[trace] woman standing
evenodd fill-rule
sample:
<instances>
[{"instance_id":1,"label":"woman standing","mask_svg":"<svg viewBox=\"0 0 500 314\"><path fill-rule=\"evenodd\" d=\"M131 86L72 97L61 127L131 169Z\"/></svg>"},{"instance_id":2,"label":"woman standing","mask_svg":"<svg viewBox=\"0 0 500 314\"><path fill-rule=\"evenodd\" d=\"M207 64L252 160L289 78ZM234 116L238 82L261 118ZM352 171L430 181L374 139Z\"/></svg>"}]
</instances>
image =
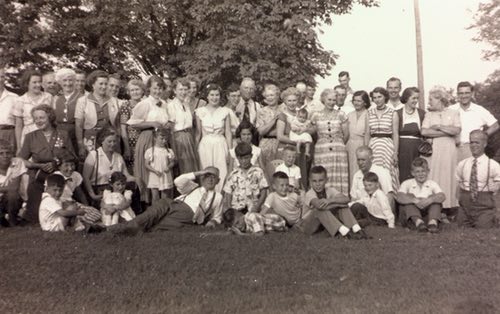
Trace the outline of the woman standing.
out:
<instances>
[{"instance_id":1,"label":"woman standing","mask_svg":"<svg viewBox=\"0 0 500 314\"><path fill-rule=\"evenodd\" d=\"M206 105L207 103L206 101L200 98L198 94L199 92L200 85L199 81L195 78L190 76L187 80L188 84L188 89L186 97L185 102L189 107L191 112L195 112L195 110Z\"/></svg>"},{"instance_id":2,"label":"woman standing","mask_svg":"<svg viewBox=\"0 0 500 314\"><path fill-rule=\"evenodd\" d=\"M381 87L376 87L371 93L372 99L376 106L372 108L368 109L365 127L365 141L373 151L373 163L388 169L392 178L393 190L399 189L398 157L399 143L399 136L398 131L399 121L397 113L391 108L387 106L389 96L388 91Z\"/></svg>"},{"instance_id":3,"label":"woman standing","mask_svg":"<svg viewBox=\"0 0 500 314\"><path fill-rule=\"evenodd\" d=\"M432 139L432 154L429 159L430 163L430 171L429 178L438 183L446 197L446 199L443 204L443 208L452 208L458 206L458 201L456 197L457 186L457 182L455 178L455 171L457 164L457 151L455 137L459 135L461 131L461 125L459 112L448 107L452 98L444 88L434 87L429 93L429 111L426 115L422 125L422 135Z\"/></svg>"},{"instance_id":4,"label":"woman standing","mask_svg":"<svg viewBox=\"0 0 500 314\"><path fill-rule=\"evenodd\" d=\"M349 128L349 139L347 142L346 147L348 152L349 162L349 182L351 182L354 175L359 169L357 162L356 151L357 148L365 144L365 127L367 111L371 103L368 93L365 91L357 91L353 94L352 101L355 111L351 112L347 115Z\"/></svg>"},{"instance_id":5,"label":"woman standing","mask_svg":"<svg viewBox=\"0 0 500 314\"><path fill-rule=\"evenodd\" d=\"M55 75L56 80L62 89L62 95L55 96L54 101L54 105L56 116L56 121L59 129L66 131L74 147L77 147L77 141L75 131L75 112L77 100L83 95L76 87L75 82L76 72L71 69L64 68L57 71Z\"/></svg>"},{"instance_id":6,"label":"woman standing","mask_svg":"<svg viewBox=\"0 0 500 314\"><path fill-rule=\"evenodd\" d=\"M178 161L177 170L178 168L177 175L187 173L198 171L198 161L197 154L195 150L195 143L193 137L193 113L185 101L189 87L189 81L182 79L177 79L174 83L175 97L167 106L170 120L173 124L172 148Z\"/></svg>"},{"instance_id":7,"label":"woman standing","mask_svg":"<svg viewBox=\"0 0 500 314\"><path fill-rule=\"evenodd\" d=\"M227 172L229 157L229 150L232 144L232 140L231 123L228 109L220 106L221 102L221 88L215 84L209 84L207 87L207 98L208 102L206 106L199 108L195 111L197 124L200 127L197 129L196 140L200 161L201 168L204 169L209 166L213 166L219 169L221 179L217 186L217 191L221 192Z\"/></svg>"},{"instance_id":8,"label":"woman standing","mask_svg":"<svg viewBox=\"0 0 500 314\"><path fill-rule=\"evenodd\" d=\"M42 76L40 72L31 70L29 70L22 76L21 85L27 92L17 99L16 103L13 109L13 114L15 118L15 131L16 141L18 149L21 149L25 136L29 133L37 129L32 117L31 110L35 107L42 104L51 105L53 101L53 97L51 94L42 91Z\"/></svg>"},{"instance_id":9,"label":"woman standing","mask_svg":"<svg viewBox=\"0 0 500 314\"><path fill-rule=\"evenodd\" d=\"M45 178L57 169L58 163L56 158L62 150L66 150L74 155L74 150L66 131L56 129L56 116L53 108L48 105L40 105L35 107L31 111L32 117L36 130L27 134L22 147L19 153L19 157L23 159L27 168L29 176L28 190L27 211L25 217L30 222L38 222L38 210L44 188Z\"/></svg>"},{"instance_id":10,"label":"woman standing","mask_svg":"<svg viewBox=\"0 0 500 314\"><path fill-rule=\"evenodd\" d=\"M279 105L279 88L275 85L270 84L265 86L263 94L265 104L257 113L256 127L261 138L259 145L262 151L262 161L266 168L270 165L273 160L277 159L277 153L279 142L277 138L276 125L279 116L281 112L281 108ZM268 175L272 175L273 169L265 169Z\"/></svg>"},{"instance_id":11,"label":"woman standing","mask_svg":"<svg viewBox=\"0 0 500 314\"><path fill-rule=\"evenodd\" d=\"M75 129L78 146L78 150L80 158L84 159L89 152L97 148L95 143L97 133L103 129L111 126L116 128L115 123L119 108L117 99L107 96L107 90L108 74L100 70L95 70L88 77L88 84L92 90L88 95L78 99L75 111Z\"/></svg>"},{"instance_id":12,"label":"woman standing","mask_svg":"<svg viewBox=\"0 0 500 314\"><path fill-rule=\"evenodd\" d=\"M165 101L160 98L163 92L165 85L164 81L160 78L156 76L152 76L147 82L146 87L150 95L138 103L132 110L132 114L130 118L127 122L128 125L136 129L140 132L135 148L134 159L134 173L141 195L141 202L149 203L151 199L147 186L149 172L145 164L144 156L147 149L153 146L153 133L154 129L165 128L169 128L169 116L167 110L167 105Z\"/></svg>"},{"instance_id":13,"label":"woman standing","mask_svg":"<svg viewBox=\"0 0 500 314\"><path fill-rule=\"evenodd\" d=\"M124 147L124 152L123 156L127 163L128 169L133 169L135 148L139 136L139 132L136 128L130 127L127 123L131 116L132 112L135 107L143 98L146 88L142 81L137 79L131 79L127 85L127 91L130 97L128 101L124 102L120 108L118 113L120 122L121 132L120 132Z\"/></svg>"},{"instance_id":14,"label":"woman standing","mask_svg":"<svg viewBox=\"0 0 500 314\"><path fill-rule=\"evenodd\" d=\"M419 157L418 148L422 140L421 129L421 125L425 115L425 112L417 107L419 95L419 90L415 87L409 87L404 90L400 100L404 105L404 107L396 111L398 115L399 125L399 180L402 182L408 179L412 178L411 171L411 164L415 158Z\"/></svg>"},{"instance_id":15,"label":"woman standing","mask_svg":"<svg viewBox=\"0 0 500 314\"><path fill-rule=\"evenodd\" d=\"M314 152L314 165L323 166L327 171L327 186L335 188L338 191L345 195L349 195L349 177L348 156L345 144L349 137L349 130L347 121L347 117L344 112L335 109L337 95L334 89L325 89L321 94L320 99L325 108L322 111L314 112L311 117L312 123L316 126L318 137Z\"/></svg>"}]
</instances>

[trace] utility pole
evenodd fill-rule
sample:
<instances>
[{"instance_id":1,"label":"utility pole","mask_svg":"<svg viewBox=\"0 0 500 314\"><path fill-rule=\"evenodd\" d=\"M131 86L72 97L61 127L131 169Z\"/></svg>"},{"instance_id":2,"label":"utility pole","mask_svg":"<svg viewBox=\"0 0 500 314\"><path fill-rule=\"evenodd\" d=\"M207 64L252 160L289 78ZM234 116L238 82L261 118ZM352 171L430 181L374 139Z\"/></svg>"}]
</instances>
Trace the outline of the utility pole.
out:
<instances>
[{"instance_id":1,"label":"utility pole","mask_svg":"<svg viewBox=\"0 0 500 314\"><path fill-rule=\"evenodd\" d=\"M415 21L416 39L417 61L418 88L420 90L419 97L419 107L425 111L425 98L424 85L423 64L422 41L420 21L419 0L414 0L414 11Z\"/></svg>"}]
</instances>

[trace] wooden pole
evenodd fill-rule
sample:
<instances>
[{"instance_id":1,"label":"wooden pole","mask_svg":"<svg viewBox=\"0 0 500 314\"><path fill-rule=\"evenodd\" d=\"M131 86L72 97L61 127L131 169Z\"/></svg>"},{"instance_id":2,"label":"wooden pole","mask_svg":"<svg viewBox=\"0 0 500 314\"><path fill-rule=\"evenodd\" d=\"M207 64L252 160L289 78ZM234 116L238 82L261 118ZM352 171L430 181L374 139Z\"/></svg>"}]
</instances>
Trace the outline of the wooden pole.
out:
<instances>
[{"instance_id":1,"label":"wooden pole","mask_svg":"<svg viewBox=\"0 0 500 314\"><path fill-rule=\"evenodd\" d=\"M424 85L423 64L422 41L420 21L419 0L414 0L414 9L415 21L416 39L417 61L418 87L420 91L419 96L419 107L424 110L425 108L425 98Z\"/></svg>"}]
</instances>

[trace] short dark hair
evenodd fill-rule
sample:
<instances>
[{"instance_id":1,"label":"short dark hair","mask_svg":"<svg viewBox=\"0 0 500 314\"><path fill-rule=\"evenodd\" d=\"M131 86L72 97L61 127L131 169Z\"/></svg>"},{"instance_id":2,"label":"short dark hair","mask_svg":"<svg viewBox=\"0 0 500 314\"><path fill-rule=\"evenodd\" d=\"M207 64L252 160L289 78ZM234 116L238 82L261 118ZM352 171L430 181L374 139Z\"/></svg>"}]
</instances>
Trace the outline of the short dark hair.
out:
<instances>
[{"instance_id":1,"label":"short dark hair","mask_svg":"<svg viewBox=\"0 0 500 314\"><path fill-rule=\"evenodd\" d=\"M370 93L370 97L373 99L374 92L375 93L379 93L383 95L386 103L389 101L389 94L387 90L385 88L381 87L377 87Z\"/></svg>"},{"instance_id":2,"label":"short dark hair","mask_svg":"<svg viewBox=\"0 0 500 314\"><path fill-rule=\"evenodd\" d=\"M415 93L420 93L419 89L416 87L409 87L405 89L404 90L402 94L400 99L401 103L406 104L411 96Z\"/></svg>"},{"instance_id":3,"label":"short dark hair","mask_svg":"<svg viewBox=\"0 0 500 314\"><path fill-rule=\"evenodd\" d=\"M426 168L424 169L429 169L429 166L427 160L423 158L419 157L417 157L412 161L411 168L412 169L419 167Z\"/></svg>"},{"instance_id":4,"label":"short dark hair","mask_svg":"<svg viewBox=\"0 0 500 314\"><path fill-rule=\"evenodd\" d=\"M98 132L96 136L96 148L101 147L104 140L105 139L110 136L112 135L116 136L118 135L116 131L111 127L105 127Z\"/></svg>"},{"instance_id":5,"label":"short dark hair","mask_svg":"<svg viewBox=\"0 0 500 314\"><path fill-rule=\"evenodd\" d=\"M193 79L194 80L189 80L188 78L182 77L178 77L180 78L176 78L173 82L173 87L175 88L179 85L181 85L185 87L190 88L190 82L192 81L196 83L198 82Z\"/></svg>"},{"instance_id":6,"label":"short dark hair","mask_svg":"<svg viewBox=\"0 0 500 314\"><path fill-rule=\"evenodd\" d=\"M10 142L4 139L0 139L0 149L5 149L9 151L10 153L14 154L15 148L14 150L14 145Z\"/></svg>"},{"instance_id":7,"label":"short dark hair","mask_svg":"<svg viewBox=\"0 0 500 314\"><path fill-rule=\"evenodd\" d=\"M93 85L97 80L99 78L104 78L108 79L109 78L109 74L107 72L100 70L95 70L88 75L86 80L87 86L89 86L93 91Z\"/></svg>"},{"instance_id":8,"label":"short dark hair","mask_svg":"<svg viewBox=\"0 0 500 314\"><path fill-rule=\"evenodd\" d=\"M474 87L470 82L466 81L462 81L457 84L457 91L460 88L465 87L469 87L472 93L474 91Z\"/></svg>"},{"instance_id":9,"label":"short dark hair","mask_svg":"<svg viewBox=\"0 0 500 314\"><path fill-rule=\"evenodd\" d=\"M278 171L274 173L272 177L273 177L273 182L276 179L287 179L288 181L289 177L286 173L281 171Z\"/></svg>"},{"instance_id":10,"label":"short dark hair","mask_svg":"<svg viewBox=\"0 0 500 314\"><path fill-rule=\"evenodd\" d=\"M28 69L30 70L25 71L21 77L20 81L20 85L23 89L23 90L27 92L28 90L29 83L31 79L31 77L36 76L42 78L42 73L39 71L32 69Z\"/></svg>"},{"instance_id":11,"label":"short dark hair","mask_svg":"<svg viewBox=\"0 0 500 314\"><path fill-rule=\"evenodd\" d=\"M62 175L56 174L52 174L48 175L45 181L45 186L48 187L56 186L57 187L64 187L65 185L65 179Z\"/></svg>"},{"instance_id":12,"label":"short dark hair","mask_svg":"<svg viewBox=\"0 0 500 314\"><path fill-rule=\"evenodd\" d=\"M390 82L398 82L401 87L402 83L400 79L396 77L392 77L388 79L386 83L386 87Z\"/></svg>"},{"instance_id":13,"label":"short dark hair","mask_svg":"<svg viewBox=\"0 0 500 314\"><path fill-rule=\"evenodd\" d=\"M252 153L252 148L250 144L242 142L239 142L235 148L235 154L237 157L241 157L245 156L253 154Z\"/></svg>"},{"instance_id":14,"label":"short dark hair","mask_svg":"<svg viewBox=\"0 0 500 314\"><path fill-rule=\"evenodd\" d=\"M152 87L153 83L157 83L160 88L165 89L166 87L166 85L163 79L158 76L152 76L147 80L146 87L148 94L151 87Z\"/></svg>"},{"instance_id":15,"label":"short dark hair","mask_svg":"<svg viewBox=\"0 0 500 314\"><path fill-rule=\"evenodd\" d=\"M346 87L345 87L341 85L336 85L333 89L335 90L339 89L343 89L343 90L347 91Z\"/></svg>"},{"instance_id":16,"label":"short dark hair","mask_svg":"<svg viewBox=\"0 0 500 314\"><path fill-rule=\"evenodd\" d=\"M127 177L122 172L116 171L112 173L109 179L109 183L112 184L118 181L121 182L125 182L127 181Z\"/></svg>"},{"instance_id":17,"label":"short dark hair","mask_svg":"<svg viewBox=\"0 0 500 314\"><path fill-rule=\"evenodd\" d=\"M298 110L297 113L298 114L305 114L307 118L308 114L308 112L306 108L302 108Z\"/></svg>"},{"instance_id":18,"label":"short dark hair","mask_svg":"<svg viewBox=\"0 0 500 314\"><path fill-rule=\"evenodd\" d=\"M59 160L60 164L59 165L63 163L67 163L71 162L72 163L76 163L77 159L76 156L66 149L60 149L62 150L58 150L55 157Z\"/></svg>"},{"instance_id":19,"label":"short dark hair","mask_svg":"<svg viewBox=\"0 0 500 314\"><path fill-rule=\"evenodd\" d=\"M367 172L363 177L363 181L369 182L378 183L379 181L378 175L372 172Z\"/></svg>"},{"instance_id":20,"label":"short dark hair","mask_svg":"<svg viewBox=\"0 0 500 314\"><path fill-rule=\"evenodd\" d=\"M325 174L325 176L327 175L327 171L324 167L319 165L320 166L313 166L310 171L310 175L315 174Z\"/></svg>"},{"instance_id":21,"label":"short dark hair","mask_svg":"<svg viewBox=\"0 0 500 314\"><path fill-rule=\"evenodd\" d=\"M339 72L338 76L339 78L345 76L350 77L349 72L347 71L343 71Z\"/></svg>"},{"instance_id":22,"label":"short dark hair","mask_svg":"<svg viewBox=\"0 0 500 314\"><path fill-rule=\"evenodd\" d=\"M354 97L361 97L361 98L365 104L365 108L367 108L368 109L371 105L370 98L367 92L363 90L361 90L353 93L352 101L353 99L354 101Z\"/></svg>"},{"instance_id":23,"label":"short dark hair","mask_svg":"<svg viewBox=\"0 0 500 314\"><path fill-rule=\"evenodd\" d=\"M112 78L117 80L122 81L122 76L118 73L112 73L114 74L110 74L108 77L108 79Z\"/></svg>"}]
</instances>

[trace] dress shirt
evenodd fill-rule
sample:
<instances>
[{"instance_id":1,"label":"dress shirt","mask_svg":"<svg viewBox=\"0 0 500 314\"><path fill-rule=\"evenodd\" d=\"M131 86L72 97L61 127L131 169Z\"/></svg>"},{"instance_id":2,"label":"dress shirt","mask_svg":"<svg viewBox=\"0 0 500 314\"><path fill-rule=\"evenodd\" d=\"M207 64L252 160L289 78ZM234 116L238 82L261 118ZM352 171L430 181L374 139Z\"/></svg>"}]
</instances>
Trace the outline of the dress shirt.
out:
<instances>
[{"instance_id":1,"label":"dress shirt","mask_svg":"<svg viewBox=\"0 0 500 314\"><path fill-rule=\"evenodd\" d=\"M261 109L261 105L253 100L248 100L249 113L250 117L250 122L254 125L256 125L257 112ZM237 105L235 109L235 113L241 123L245 110L245 101L241 98L240 101L238 105Z\"/></svg>"},{"instance_id":2,"label":"dress shirt","mask_svg":"<svg viewBox=\"0 0 500 314\"><path fill-rule=\"evenodd\" d=\"M378 165L372 164L371 169L370 167L370 171L378 175L379 181L380 186L383 192L387 195L388 193L393 191L392 184L392 179L390 174L388 170ZM364 174L360 169L354 175L352 182L350 194L353 201L355 201L364 197L368 196L364 188L363 182L363 178Z\"/></svg>"},{"instance_id":3,"label":"dress shirt","mask_svg":"<svg viewBox=\"0 0 500 314\"><path fill-rule=\"evenodd\" d=\"M477 170L478 192L496 192L500 186L500 165L494 160L489 158L484 154L477 158ZM469 186L472 166L475 157L469 157L459 163L456 169L456 179L458 180L460 188L470 192ZM489 166L489 178L488 175L488 164Z\"/></svg>"},{"instance_id":4,"label":"dress shirt","mask_svg":"<svg viewBox=\"0 0 500 314\"><path fill-rule=\"evenodd\" d=\"M371 195L368 194L355 202L350 203L351 206L355 203L359 203L365 206L370 214L376 218L385 220L388 224L389 228L394 228L395 224L395 217L392 210L387 196L382 190L378 189Z\"/></svg>"},{"instance_id":5,"label":"dress shirt","mask_svg":"<svg viewBox=\"0 0 500 314\"><path fill-rule=\"evenodd\" d=\"M486 126L490 126L494 124L497 120L487 109L474 103L470 103L470 105L465 111L461 105L457 103L457 104L450 106L449 108L456 110L460 113L461 128L460 139L460 144L465 144L469 143L469 136L471 131L478 129L482 129Z\"/></svg>"}]
</instances>

